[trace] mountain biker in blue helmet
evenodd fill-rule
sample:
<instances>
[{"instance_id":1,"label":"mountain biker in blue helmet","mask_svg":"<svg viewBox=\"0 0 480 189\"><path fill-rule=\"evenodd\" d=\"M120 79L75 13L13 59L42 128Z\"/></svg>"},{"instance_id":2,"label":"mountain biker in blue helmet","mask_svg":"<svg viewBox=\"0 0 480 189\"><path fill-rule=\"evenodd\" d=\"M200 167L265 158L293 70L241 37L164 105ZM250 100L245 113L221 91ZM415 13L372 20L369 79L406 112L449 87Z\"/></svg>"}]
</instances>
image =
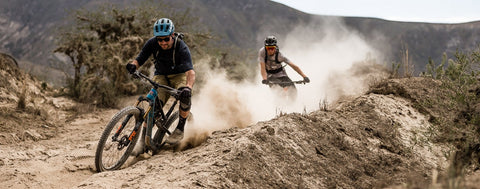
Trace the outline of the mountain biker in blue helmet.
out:
<instances>
[{"instance_id":1,"label":"mountain biker in blue helmet","mask_svg":"<svg viewBox=\"0 0 480 189\"><path fill-rule=\"evenodd\" d=\"M141 51L136 58L136 59L126 65L127 70L132 73L146 62L149 57L153 54L155 69L153 80L158 83L179 89L181 91L180 96L180 111L178 124L171 136L169 136L166 142L170 144L175 144L183 139L186 120L190 113L192 89L195 82L195 72L194 70L190 52L188 46L174 33L175 29L174 24L169 18L161 18L154 23L153 28L153 33L154 37L150 38L144 45ZM158 93L158 97L163 106L168 100L169 96L166 92L159 90Z\"/></svg>"},{"instance_id":2,"label":"mountain biker in blue helmet","mask_svg":"<svg viewBox=\"0 0 480 189\"><path fill-rule=\"evenodd\" d=\"M264 42L264 46L259 51L258 56L258 60L260 64L260 70L262 78L262 83L267 84L270 82L284 82L288 84L280 84L281 87L292 87L292 89L296 91L295 84L291 83L292 81L288 76L282 64L283 61L288 65L300 75L303 77L305 83L309 83L310 79L303 73L301 69L286 57L280 52L277 43L277 38L274 36L267 36Z\"/></svg>"}]
</instances>

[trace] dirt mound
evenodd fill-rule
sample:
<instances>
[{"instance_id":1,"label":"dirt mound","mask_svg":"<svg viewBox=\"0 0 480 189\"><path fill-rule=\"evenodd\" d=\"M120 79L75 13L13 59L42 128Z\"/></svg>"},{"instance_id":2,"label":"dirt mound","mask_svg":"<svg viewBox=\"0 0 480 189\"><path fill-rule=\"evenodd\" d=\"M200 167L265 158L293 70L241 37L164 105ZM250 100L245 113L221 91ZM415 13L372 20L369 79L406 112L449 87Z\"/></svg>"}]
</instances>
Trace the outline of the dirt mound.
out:
<instances>
[{"instance_id":1,"label":"dirt mound","mask_svg":"<svg viewBox=\"0 0 480 189\"><path fill-rule=\"evenodd\" d=\"M377 188L404 186L426 188L437 178L435 173L444 171L448 163L444 156L446 148L430 142L429 120L436 114L430 109L420 109L417 100L442 91L430 90L431 86L436 85L435 81L422 78L413 78L389 80L379 85L368 93L358 97L340 99L334 108L328 111L318 111L300 114L296 113L283 115L269 121L260 122L245 128L234 128L215 132L203 143L197 147L182 151L165 150L154 156L146 154L129 160L126 168L117 171L96 173L94 169L94 153L98 139L105 125L117 109L96 109L79 105L65 98L52 96L36 81L26 76L7 82L14 84L0 87L1 94L8 94L6 88L20 90L25 85L26 109L17 109L19 96L13 94L5 95L1 102L0 139L0 166L3 170L0 176L2 184L6 187L20 188L33 187L62 188L70 187L81 188L135 188L172 187L195 188L292 188L296 187L309 188ZM2 78L13 78L5 69L1 69ZM40 110L37 114L32 110Z\"/></svg>"},{"instance_id":2,"label":"dirt mound","mask_svg":"<svg viewBox=\"0 0 480 189\"><path fill-rule=\"evenodd\" d=\"M51 119L51 116L62 116L53 114L52 110L56 108L61 108L58 103L59 99L51 98L52 90L28 74L19 69L15 59L9 55L1 54L0 57L0 115L0 144L9 144L29 140L35 141L48 139L54 136L57 127L62 125L54 120L57 119Z\"/></svg>"},{"instance_id":3,"label":"dirt mound","mask_svg":"<svg viewBox=\"0 0 480 189\"><path fill-rule=\"evenodd\" d=\"M63 181L60 179L65 178L62 174L65 170L59 163L66 161L63 157L65 150L62 146L70 144L64 141L72 137L65 137L63 128L74 113L70 111L75 107L74 102L66 98L60 97L53 97L54 91L46 85L20 70L15 61L11 56L2 54L0 59L0 166L3 170L0 175L2 184L6 187L19 188L37 187L58 188L66 184L71 185L76 183L69 183L67 178Z\"/></svg>"},{"instance_id":4,"label":"dirt mound","mask_svg":"<svg viewBox=\"0 0 480 189\"><path fill-rule=\"evenodd\" d=\"M290 114L265 122L261 122L243 129L236 128L223 131L214 132L207 141L198 147L180 152L165 151L144 161L138 161L119 171L94 174L76 187L81 188L115 187L177 187L194 188L198 187L219 188L261 188L265 187L282 188L302 187L307 188L380 188L405 184L424 188L432 182L432 174L437 170L444 170L447 161L443 156L441 147L427 141L426 135L429 124L426 117L413 107L411 99L390 95L384 95L371 93L354 99L342 102L332 111L318 111L307 114Z\"/></svg>"}]
</instances>

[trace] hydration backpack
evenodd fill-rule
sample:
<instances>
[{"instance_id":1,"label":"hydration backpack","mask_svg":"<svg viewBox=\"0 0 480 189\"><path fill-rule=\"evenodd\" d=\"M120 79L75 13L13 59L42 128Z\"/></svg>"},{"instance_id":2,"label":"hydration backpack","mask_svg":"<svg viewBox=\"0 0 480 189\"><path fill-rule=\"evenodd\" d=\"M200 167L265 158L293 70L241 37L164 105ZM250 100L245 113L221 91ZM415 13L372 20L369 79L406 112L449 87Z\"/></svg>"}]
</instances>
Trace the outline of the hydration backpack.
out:
<instances>
[{"instance_id":1,"label":"hydration backpack","mask_svg":"<svg viewBox=\"0 0 480 189\"><path fill-rule=\"evenodd\" d=\"M175 53L177 50L176 46L177 46L178 39L183 40L184 34L182 33L174 32L175 43L174 43L173 58L172 56L173 60L173 64L172 69L174 68L175 64Z\"/></svg>"}]
</instances>

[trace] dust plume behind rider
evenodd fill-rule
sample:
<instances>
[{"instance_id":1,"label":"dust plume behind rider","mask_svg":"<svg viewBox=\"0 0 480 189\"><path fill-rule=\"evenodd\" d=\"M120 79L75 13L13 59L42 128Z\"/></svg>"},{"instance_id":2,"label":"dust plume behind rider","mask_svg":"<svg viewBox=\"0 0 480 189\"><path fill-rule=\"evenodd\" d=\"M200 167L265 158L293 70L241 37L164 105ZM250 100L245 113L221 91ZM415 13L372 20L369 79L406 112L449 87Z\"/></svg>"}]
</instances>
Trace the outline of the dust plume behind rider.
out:
<instances>
[{"instance_id":1,"label":"dust plume behind rider","mask_svg":"<svg viewBox=\"0 0 480 189\"><path fill-rule=\"evenodd\" d=\"M166 143L174 144L183 139L186 120L189 115L191 106L191 96L192 90L195 80L195 72L193 69L193 65L190 52L188 46L180 39L175 35L174 30L175 28L173 22L167 18L161 18L154 23L153 30L154 37L150 38L144 45L138 56L130 63L128 63L126 67L129 72L132 73L138 68L143 65L148 58L153 55L155 62L155 70L153 80L160 84L169 86L180 90L180 112L178 125L172 134L167 140ZM164 106L170 96L162 90L158 90L158 98Z\"/></svg>"},{"instance_id":2,"label":"dust plume behind rider","mask_svg":"<svg viewBox=\"0 0 480 189\"><path fill-rule=\"evenodd\" d=\"M282 64L282 62L289 66L304 78L304 82L309 83L310 81L308 77L303 73L301 69L286 57L280 52L277 44L277 40L275 36L267 36L264 42L264 46L259 51L258 56L258 60L260 64L260 70L262 78L262 83L267 84L270 82L284 82L289 84L280 84L281 87L285 87L292 86L294 89L295 87L293 83L288 83L292 81L288 76Z\"/></svg>"}]
</instances>

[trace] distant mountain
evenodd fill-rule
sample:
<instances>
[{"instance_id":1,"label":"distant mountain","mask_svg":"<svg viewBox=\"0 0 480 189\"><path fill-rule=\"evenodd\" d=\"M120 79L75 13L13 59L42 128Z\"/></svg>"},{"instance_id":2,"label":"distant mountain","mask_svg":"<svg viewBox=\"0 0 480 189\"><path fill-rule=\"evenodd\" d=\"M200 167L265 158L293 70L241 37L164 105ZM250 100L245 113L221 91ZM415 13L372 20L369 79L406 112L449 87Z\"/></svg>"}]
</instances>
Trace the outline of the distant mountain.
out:
<instances>
[{"instance_id":1,"label":"distant mountain","mask_svg":"<svg viewBox=\"0 0 480 189\"><path fill-rule=\"evenodd\" d=\"M340 20L348 29L356 32L384 54L386 62L400 62L401 51L402 47L408 47L410 59L415 64L417 71L422 70L427 62L428 57L432 57L436 62L440 62L442 53L446 52L451 56L456 49L470 50L476 47L480 41L478 34L480 29L480 22L475 22L460 24L440 24L395 22L372 18L340 17L307 14L275 2L264 0L181 0L171 1L163 0L163 2L181 11L189 9L192 15L196 17L215 34L221 37L216 43L223 46L239 47L253 53L262 45L263 38L267 35L274 34L282 38L299 26L309 26L313 21L333 19ZM120 4L129 6L139 2L131 0L80 0L76 1L60 0L39 1L31 0L2 0L0 6L0 51L11 54L20 61L20 66L26 69L39 74L44 74L44 79L60 73L50 74L55 70L41 71L47 68L58 67L64 61L51 53L55 47L55 31L66 23L65 19L75 9L83 7L94 8L100 4L106 2Z\"/></svg>"},{"instance_id":2,"label":"distant mountain","mask_svg":"<svg viewBox=\"0 0 480 189\"><path fill-rule=\"evenodd\" d=\"M438 64L441 60L442 55L445 51L449 58L453 58L453 54L458 50L467 51L473 50L480 45L480 21L474 22L458 24L437 24L425 23L397 22L387 21L379 19L344 17L346 26L358 31L369 41L374 43L382 41L389 44L389 48L382 50L391 60L400 61L401 49L407 47L413 63L419 68L423 69L428 62L429 56ZM385 47L377 47L381 49Z\"/></svg>"}]
</instances>

